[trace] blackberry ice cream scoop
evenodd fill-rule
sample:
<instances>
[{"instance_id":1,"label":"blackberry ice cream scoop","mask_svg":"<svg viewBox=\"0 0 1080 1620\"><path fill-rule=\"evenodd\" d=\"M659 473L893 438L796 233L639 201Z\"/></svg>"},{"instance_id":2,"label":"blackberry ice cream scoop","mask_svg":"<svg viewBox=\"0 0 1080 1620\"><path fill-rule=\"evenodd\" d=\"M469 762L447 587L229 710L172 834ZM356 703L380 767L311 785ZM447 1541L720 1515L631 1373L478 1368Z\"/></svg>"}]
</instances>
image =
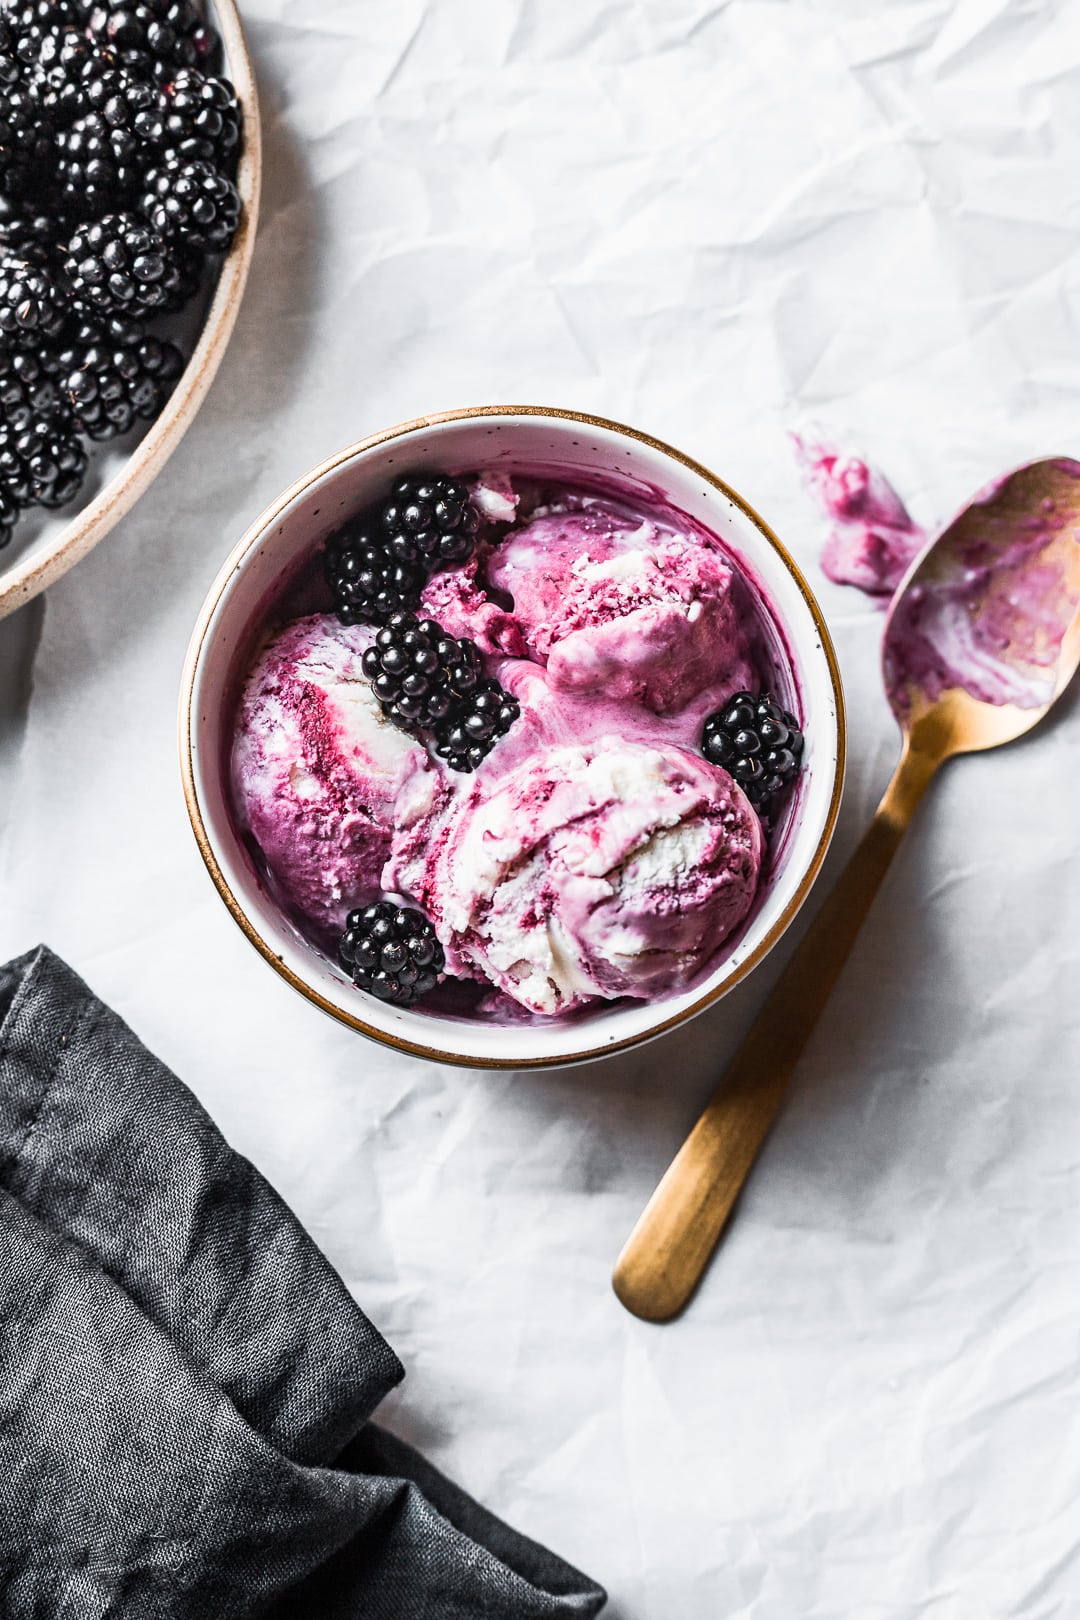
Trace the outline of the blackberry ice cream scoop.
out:
<instances>
[{"instance_id":1,"label":"blackberry ice cream scoop","mask_svg":"<svg viewBox=\"0 0 1080 1620\"><path fill-rule=\"evenodd\" d=\"M330 615L316 615L297 620L272 637L259 651L244 687L231 764L239 816L244 833L254 840L288 909L330 935L340 934L353 907L379 898L382 868L390 852L395 805L412 778L411 801L435 783L423 747L386 720L361 665L376 633L368 627L343 627Z\"/></svg>"}]
</instances>

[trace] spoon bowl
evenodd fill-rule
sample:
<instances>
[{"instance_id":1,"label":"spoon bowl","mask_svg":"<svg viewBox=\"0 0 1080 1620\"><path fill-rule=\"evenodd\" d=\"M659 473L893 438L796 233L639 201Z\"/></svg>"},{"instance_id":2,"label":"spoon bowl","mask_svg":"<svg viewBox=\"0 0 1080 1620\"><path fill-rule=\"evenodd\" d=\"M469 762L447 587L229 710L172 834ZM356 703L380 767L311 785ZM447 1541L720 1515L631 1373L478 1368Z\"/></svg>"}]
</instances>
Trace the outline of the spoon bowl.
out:
<instances>
[{"instance_id":1,"label":"spoon bowl","mask_svg":"<svg viewBox=\"0 0 1080 1620\"><path fill-rule=\"evenodd\" d=\"M926 751L941 750L942 758L1011 742L1037 725L1071 680L1080 659L1080 462L1055 457L1024 465L976 497L916 560L898 589L887 619L883 641L882 666L886 695L903 732Z\"/></svg>"},{"instance_id":2,"label":"spoon bowl","mask_svg":"<svg viewBox=\"0 0 1080 1620\"><path fill-rule=\"evenodd\" d=\"M949 757L1011 743L1042 720L1080 666L1080 461L1054 457L1021 467L975 498L916 560L898 589L885 627L882 662L886 694L902 731L903 747L897 769L866 833L735 1055L727 1074L662 1180L619 1257L612 1282L626 1309L647 1320L666 1321L680 1313L693 1293L779 1110L795 1066L853 946L867 913L929 781Z\"/></svg>"}]
</instances>

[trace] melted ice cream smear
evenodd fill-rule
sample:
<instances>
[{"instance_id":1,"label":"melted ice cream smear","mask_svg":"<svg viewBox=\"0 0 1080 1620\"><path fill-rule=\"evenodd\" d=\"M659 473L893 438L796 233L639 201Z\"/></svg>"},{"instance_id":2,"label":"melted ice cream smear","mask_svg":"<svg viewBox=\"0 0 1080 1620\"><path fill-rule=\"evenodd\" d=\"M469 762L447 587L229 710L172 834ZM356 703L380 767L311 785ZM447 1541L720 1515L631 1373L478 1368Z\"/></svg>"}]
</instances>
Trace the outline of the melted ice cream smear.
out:
<instances>
[{"instance_id":1,"label":"melted ice cream smear","mask_svg":"<svg viewBox=\"0 0 1080 1620\"><path fill-rule=\"evenodd\" d=\"M790 437L805 483L831 522L821 556L822 570L834 583L853 586L873 597L887 599L894 593L906 572L928 541L927 533L915 523L898 495L884 475L858 456L825 441L792 433Z\"/></svg>"}]
</instances>

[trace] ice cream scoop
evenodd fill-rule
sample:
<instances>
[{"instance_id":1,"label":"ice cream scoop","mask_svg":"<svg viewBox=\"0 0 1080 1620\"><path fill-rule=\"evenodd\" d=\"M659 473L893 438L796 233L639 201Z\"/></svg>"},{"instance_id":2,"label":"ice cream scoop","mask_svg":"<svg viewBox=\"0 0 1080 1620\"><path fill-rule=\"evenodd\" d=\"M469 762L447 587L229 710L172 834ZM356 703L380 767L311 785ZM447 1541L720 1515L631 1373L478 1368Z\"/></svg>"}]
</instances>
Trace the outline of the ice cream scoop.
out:
<instances>
[{"instance_id":1,"label":"ice cream scoop","mask_svg":"<svg viewBox=\"0 0 1080 1620\"><path fill-rule=\"evenodd\" d=\"M719 550L662 508L647 516L598 497L580 494L538 512L499 546L489 564L492 584L513 602L513 619L527 654L545 667L554 690L640 703L659 715L678 711L724 676L729 694L751 683L753 674L735 572Z\"/></svg>"},{"instance_id":2,"label":"ice cream scoop","mask_svg":"<svg viewBox=\"0 0 1080 1620\"><path fill-rule=\"evenodd\" d=\"M1080 461L1058 458L1027 464L975 498L915 563L901 585L886 625L882 656L887 695L904 737L900 762L867 832L730 1065L724 1080L664 1177L618 1260L613 1283L623 1305L640 1317L663 1322L678 1314L690 1298L780 1107L789 1080L919 802L939 766L953 755L986 749L1020 738L1045 716L1080 666Z\"/></svg>"},{"instance_id":3,"label":"ice cream scoop","mask_svg":"<svg viewBox=\"0 0 1080 1620\"><path fill-rule=\"evenodd\" d=\"M408 813L401 814L386 885L416 897L436 925L450 973L485 979L533 1014L566 1013L595 999L662 996L687 984L746 916L755 896L765 846L761 825L749 801L728 774L680 747L645 744L611 734L582 745L536 747L511 770L452 802L444 816L424 819L417 834Z\"/></svg>"},{"instance_id":4,"label":"ice cream scoop","mask_svg":"<svg viewBox=\"0 0 1080 1620\"><path fill-rule=\"evenodd\" d=\"M436 789L424 748L384 719L360 662L375 633L364 627L343 627L330 615L316 614L294 622L270 637L256 658L242 697L230 764L240 825L253 837L283 899L295 915L320 929L338 933L352 905L379 897L381 869L389 853L395 805L411 785L411 798L426 801Z\"/></svg>"}]
</instances>

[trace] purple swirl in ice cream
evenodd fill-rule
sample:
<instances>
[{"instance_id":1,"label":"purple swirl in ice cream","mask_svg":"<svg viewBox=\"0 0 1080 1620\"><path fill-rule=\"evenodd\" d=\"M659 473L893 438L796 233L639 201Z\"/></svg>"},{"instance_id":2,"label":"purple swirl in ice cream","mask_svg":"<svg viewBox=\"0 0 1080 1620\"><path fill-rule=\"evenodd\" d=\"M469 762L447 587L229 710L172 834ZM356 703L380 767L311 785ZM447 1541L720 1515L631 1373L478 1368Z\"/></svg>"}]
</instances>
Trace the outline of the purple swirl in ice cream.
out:
<instances>
[{"instance_id":1,"label":"purple swirl in ice cream","mask_svg":"<svg viewBox=\"0 0 1080 1620\"><path fill-rule=\"evenodd\" d=\"M693 982L746 919L755 901L767 852L761 820L730 775L700 755L703 721L737 691L774 685L790 707L798 697L746 580L714 538L668 507L514 477L483 475L472 482L472 497L484 520L474 557L431 576L420 607L448 632L477 642L490 673L518 700L522 714L473 774L460 774L384 718L360 663L376 632L342 626L330 612L309 613L262 639L239 704L232 761L235 813L272 887L300 927L325 949L352 908L387 895L420 907L434 923L451 975L506 1006L549 1017L601 1000L671 994Z\"/></svg>"}]
</instances>

